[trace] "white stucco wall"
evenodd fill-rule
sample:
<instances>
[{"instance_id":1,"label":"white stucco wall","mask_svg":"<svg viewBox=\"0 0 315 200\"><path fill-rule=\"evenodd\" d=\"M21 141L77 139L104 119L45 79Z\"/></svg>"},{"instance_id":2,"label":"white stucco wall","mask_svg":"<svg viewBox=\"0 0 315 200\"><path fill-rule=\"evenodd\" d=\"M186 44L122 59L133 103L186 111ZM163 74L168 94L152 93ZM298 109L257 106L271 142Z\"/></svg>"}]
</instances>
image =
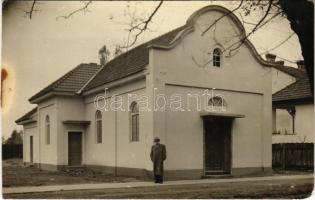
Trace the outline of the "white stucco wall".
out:
<instances>
[{"instance_id":1,"label":"white stucco wall","mask_svg":"<svg viewBox=\"0 0 315 200\"><path fill-rule=\"evenodd\" d=\"M273 94L284 88L289 85L295 82L296 80L296 78L281 71L275 68L272 68L272 92Z\"/></svg>"},{"instance_id":2,"label":"white stucco wall","mask_svg":"<svg viewBox=\"0 0 315 200\"><path fill-rule=\"evenodd\" d=\"M63 121L68 120L82 120L86 119L84 114L85 110L84 106L83 99L78 97L64 96L56 97L58 117L57 119L58 123L58 149L57 147L58 155L58 165L68 165L68 132L71 131L79 131L85 134L85 127L84 127L80 125L74 125L72 126L63 124ZM83 145L84 143L84 139L83 138L82 143Z\"/></svg>"},{"instance_id":3,"label":"white stucco wall","mask_svg":"<svg viewBox=\"0 0 315 200\"><path fill-rule=\"evenodd\" d=\"M216 27L215 36L213 30L208 31L205 36L201 37L201 30L223 13L211 12L203 14L196 21L196 26L195 31L187 34L181 42L174 48L166 51L154 49L150 53L150 61L153 62L153 81L154 87L158 88L158 93L170 95L177 93L184 96L193 91L199 93L204 89L216 88L216 90L225 95L231 112L247 115L244 119L236 119L233 128L233 151L232 156L233 158L232 167L271 167L271 134L272 130L271 111L271 68L263 66L257 62L250 51L246 46L242 46L235 55L229 56L225 52L223 56L222 66L219 68L212 67L212 62L208 62L212 55L210 55L215 47L219 47L228 43L232 43L230 36L238 33L238 29L233 26L234 22L228 18L223 18ZM154 112L154 135L159 136L167 146L168 158L165 165L166 169L203 169L202 160L202 133L203 129L202 122L198 112L173 112L167 111L166 113L160 112Z\"/></svg>"},{"instance_id":4,"label":"white stucco wall","mask_svg":"<svg viewBox=\"0 0 315 200\"><path fill-rule=\"evenodd\" d=\"M85 164L89 165L112 166L134 168L138 168L142 169L147 168L149 161L149 141L151 146L152 138L147 137L151 134L147 130L148 125L146 122L149 116L147 111L140 111L139 116L139 142L131 142L130 137L129 128L130 128L128 108L134 99L132 97L128 103L128 94L140 96L146 94L145 81L143 78L142 80L134 81L119 87L111 88L107 90L106 101L107 106L111 104L111 98L114 94L117 99L121 99L123 110L111 110L106 107L108 111L101 109L102 113L102 118L103 142L97 145L96 141L95 118L96 108L94 101L95 96L100 95L104 95L105 92L90 96L85 99L85 118L91 121L91 125L87 127L85 137ZM99 103L100 106L104 105L104 100L100 100ZM139 105L141 103L137 101Z\"/></svg>"},{"instance_id":5,"label":"white stucco wall","mask_svg":"<svg viewBox=\"0 0 315 200\"><path fill-rule=\"evenodd\" d=\"M58 149L57 142L58 125L57 114L57 108L56 99L52 98L48 100L43 102L38 105L38 121L37 119L38 126L39 148L38 152L39 158L39 163L57 165L57 147ZM50 122L50 144L46 144L45 124L45 120L47 115L49 116Z\"/></svg>"},{"instance_id":6,"label":"white stucco wall","mask_svg":"<svg viewBox=\"0 0 315 200\"><path fill-rule=\"evenodd\" d=\"M219 90L215 93L222 95L226 101L228 106L226 111L227 113L244 114L245 118L234 119L232 129L232 168L243 167L258 167L262 166L263 157L262 152L263 125L262 120L262 115L263 111L262 107L263 97L261 94L255 94L234 92ZM168 158L166 162L166 169L203 169L203 121L198 111L193 111L193 108L192 111L176 112L169 110L166 113L166 135L165 142L167 146L168 154ZM187 105L187 93L199 94L201 96L206 88L202 89L187 87L167 86L167 95L170 99L171 95L177 94L183 97L183 108ZM196 105L195 101L190 101L191 108L197 106Z\"/></svg>"},{"instance_id":7,"label":"white stucco wall","mask_svg":"<svg viewBox=\"0 0 315 200\"><path fill-rule=\"evenodd\" d=\"M296 117L296 133L301 137L303 141L310 142L314 142L314 106L313 104L309 104L307 105L302 105L296 106L296 109L298 114ZM304 138L305 136L305 140Z\"/></svg>"},{"instance_id":8,"label":"white stucco wall","mask_svg":"<svg viewBox=\"0 0 315 200\"><path fill-rule=\"evenodd\" d=\"M212 68L212 62L208 62L214 48L228 46L239 39L230 36L239 34L239 30L229 17L222 18L215 28L208 31L205 36L201 36L201 29L223 14L216 11L211 11L200 16L195 22L195 31L188 33L176 47L166 50L150 49L149 56L150 62L147 67L147 74L145 79L129 82L117 87L111 87L108 91L106 102L113 95L123 99L123 108L128 108L131 102L127 101L128 94L147 95L151 109L154 98L154 87L159 94L164 94L168 99L174 92L186 97L188 93L192 92L200 94L205 89L214 89L223 95L227 102L229 112L236 114L243 114L246 118L234 120L232 135L232 168L253 167L271 167L271 134L272 130L271 113L271 90L272 75L270 67L265 67L258 63L246 45L240 47L235 55L231 56L226 51L223 55L221 68ZM83 130L83 164L117 167L138 168L152 170L152 165L149 155L153 137L157 136L161 138L161 142L166 144L168 157L164 169L203 169L203 129L202 120L198 112L194 111L183 112L163 111L140 111L140 142L129 142L129 111L102 111L103 127L103 144L96 144L95 118L96 108L94 104L94 98L101 93L84 97L84 99L68 97L58 97L40 104L38 119L40 138L40 158L39 162L62 165L67 165L68 158L68 130ZM50 115L51 125L51 145L45 145L44 128L45 115ZM92 122L89 126L83 127L79 125L69 126L61 123L65 120L87 120Z\"/></svg>"},{"instance_id":9,"label":"white stucco wall","mask_svg":"<svg viewBox=\"0 0 315 200\"><path fill-rule=\"evenodd\" d=\"M24 125L23 142L23 162L27 162L27 163L31 162L30 157L30 137L33 136L33 163L38 163L39 161L39 154L38 156L39 150L39 139L37 131L37 127L36 123L34 123L30 124Z\"/></svg>"},{"instance_id":10,"label":"white stucco wall","mask_svg":"<svg viewBox=\"0 0 315 200\"><path fill-rule=\"evenodd\" d=\"M296 133L292 134L292 119L288 112L285 110L278 109L276 110L277 114L277 119L276 117L277 123L277 128L276 126L277 131L280 131L280 134L274 135L272 137L272 142L275 143L291 143L310 142L314 142L314 105L312 104L304 104L295 106L296 111L295 122L295 132ZM283 130L288 130L287 132L291 135L285 135L285 131Z\"/></svg>"}]
</instances>

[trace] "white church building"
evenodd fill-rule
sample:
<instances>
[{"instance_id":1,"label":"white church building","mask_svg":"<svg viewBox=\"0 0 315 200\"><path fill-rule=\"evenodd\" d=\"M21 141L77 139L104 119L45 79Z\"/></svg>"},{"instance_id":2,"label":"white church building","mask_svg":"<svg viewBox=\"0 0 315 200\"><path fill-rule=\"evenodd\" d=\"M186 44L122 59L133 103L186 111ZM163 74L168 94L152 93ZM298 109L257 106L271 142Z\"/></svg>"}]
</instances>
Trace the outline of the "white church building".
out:
<instances>
[{"instance_id":1,"label":"white church building","mask_svg":"<svg viewBox=\"0 0 315 200\"><path fill-rule=\"evenodd\" d=\"M207 6L193 13L184 25L122 54L103 65L93 64L81 64L30 98L30 103L37 105L34 109L20 118L16 122L24 127L23 146L23 161L27 164L32 164L42 169L57 170L70 166L84 166L110 173L121 175L129 174L137 176L150 175L152 171L150 152L154 137L159 137L167 150L167 158L164 165L166 179L198 178L216 174L244 175L271 172L272 158L272 69L280 64L273 62L269 62L261 58L248 39L233 53L227 48L239 40L235 35L244 36L245 30L238 18L232 13L221 19L203 35L204 30L218 18L230 11L220 6ZM109 109L113 104L116 109Z\"/></svg>"}]
</instances>

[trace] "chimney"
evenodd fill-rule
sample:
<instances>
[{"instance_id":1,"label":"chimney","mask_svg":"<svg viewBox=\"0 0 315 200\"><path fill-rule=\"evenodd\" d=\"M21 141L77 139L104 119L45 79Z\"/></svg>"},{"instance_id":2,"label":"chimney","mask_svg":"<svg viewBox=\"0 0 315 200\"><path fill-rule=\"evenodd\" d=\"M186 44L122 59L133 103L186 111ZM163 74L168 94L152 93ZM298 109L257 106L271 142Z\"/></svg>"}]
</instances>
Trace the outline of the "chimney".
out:
<instances>
[{"instance_id":1,"label":"chimney","mask_svg":"<svg viewBox=\"0 0 315 200\"><path fill-rule=\"evenodd\" d=\"M284 61L276 61L275 63L282 66L284 65Z\"/></svg>"},{"instance_id":2,"label":"chimney","mask_svg":"<svg viewBox=\"0 0 315 200\"><path fill-rule=\"evenodd\" d=\"M106 64L107 63L109 58L110 53L107 49L105 44L99 51L100 66L101 64L102 66Z\"/></svg>"},{"instance_id":3,"label":"chimney","mask_svg":"<svg viewBox=\"0 0 315 200\"><path fill-rule=\"evenodd\" d=\"M305 71L306 69L305 70L305 65L304 60L299 60L295 63L297 63L298 69Z\"/></svg>"},{"instance_id":4,"label":"chimney","mask_svg":"<svg viewBox=\"0 0 315 200\"><path fill-rule=\"evenodd\" d=\"M268 54L265 55L268 62L273 62L274 64L276 57L276 55L268 53Z\"/></svg>"}]
</instances>

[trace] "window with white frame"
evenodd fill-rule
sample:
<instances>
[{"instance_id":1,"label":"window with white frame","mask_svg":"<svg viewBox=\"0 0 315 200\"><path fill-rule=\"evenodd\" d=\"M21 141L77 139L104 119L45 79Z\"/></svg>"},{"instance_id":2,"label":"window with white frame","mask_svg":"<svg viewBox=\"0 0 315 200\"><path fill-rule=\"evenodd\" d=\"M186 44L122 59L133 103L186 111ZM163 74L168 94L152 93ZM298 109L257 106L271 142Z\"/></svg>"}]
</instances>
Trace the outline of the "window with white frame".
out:
<instances>
[{"instance_id":1,"label":"window with white frame","mask_svg":"<svg viewBox=\"0 0 315 200\"><path fill-rule=\"evenodd\" d=\"M101 111L97 110L99 111L96 111L96 116L95 114L96 121L95 119L96 123L96 143L102 143L102 115Z\"/></svg>"},{"instance_id":2,"label":"window with white frame","mask_svg":"<svg viewBox=\"0 0 315 200\"><path fill-rule=\"evenodd\" d=\"M219 67L221 66L222 58L221 60L222 52L219 48L215 48L213 51L213 66L215 67Z\"/></svg>"},{"instance_id":3,"label":"window with white frame","mask_svg":"<svg viewBox=\"0 0 315 200\"><path fill-rule=\"evenodd\" d=\"M209 107L210 105L210 109L211 108L218 111L220 110L221 111L226 111L227 104L225 100L221 97L219 96L216 96L212 97L210 100L209 98L208 105Z\"/></svg>"},{"instance_id":4,"label":"window with white frame","mask_svg":"<svg viewBox=\"0 0 315 200\"><path fill-rule=\"evenodd\" d=\"M46 140L46 144L50 144L50 119L48 115L47 114L45 121L45 132Z\"/></svg>"},{"instance_id":5,"label":"window with white frame","mask_svg":"<svg viewBox=\"0 0 315 200\"><path fill-rule=\"evenodd\" d=\"M130 106L130 141L133 142L139 141L139 108L137 103L136 102L132 102Z\"/></svg>"}]
</instances>

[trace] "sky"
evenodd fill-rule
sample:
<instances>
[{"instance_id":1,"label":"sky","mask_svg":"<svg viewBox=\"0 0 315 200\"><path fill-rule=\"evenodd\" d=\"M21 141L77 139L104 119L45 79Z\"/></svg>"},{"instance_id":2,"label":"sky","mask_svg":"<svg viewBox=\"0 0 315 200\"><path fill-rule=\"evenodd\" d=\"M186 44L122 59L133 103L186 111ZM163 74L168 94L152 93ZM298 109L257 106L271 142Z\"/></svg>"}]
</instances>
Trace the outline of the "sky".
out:
<instances>
[{"instance_id":1,"label":"sky","mask_svg":"<svg viewBox=\"0 0 315 200\"><path fill-rule=\"evenodd\" d=\"M157 6L159 2L130 2L118 1L92 2L88 8L89 12L80 12L67 19L59 18L83 6L81 1L46 1L37 4L31 20L22 12L31 6L31 2L15 2L2 13L2 67L8 71L8 76L3 85L2 129L1 131L6 139L14 129L22 129L14 121L36 106L28 102L29 98L43 88L61 76L81 63L88 63L95 62L99 64L98 51L104 44L112 50L117 45L124 45L127 40L128 33L126 29L130 18L126 14L135 12L137 16L146 16ZM150 26L150 31L144 33L137 42L138 45L184 24L191 14L197 10L210 4L221 5L231 9L235 8L239 2L225 1L189 1L185 2L165 1L155 16ZM253 34L250 39L260 54L275 47L287 38L293 33L285 17L278 17ZM297 36L293 35L287 42L269 52L277 55L278 60L285 59L285 65L296 67L294 61L302 59L301 50ZM262 15L260 11L243 18L249 22L257 22ZM245 24L245 28L248 33L254 26ZM238 17L240 13L236 13Z\"/></svg>"}]
</instances>

